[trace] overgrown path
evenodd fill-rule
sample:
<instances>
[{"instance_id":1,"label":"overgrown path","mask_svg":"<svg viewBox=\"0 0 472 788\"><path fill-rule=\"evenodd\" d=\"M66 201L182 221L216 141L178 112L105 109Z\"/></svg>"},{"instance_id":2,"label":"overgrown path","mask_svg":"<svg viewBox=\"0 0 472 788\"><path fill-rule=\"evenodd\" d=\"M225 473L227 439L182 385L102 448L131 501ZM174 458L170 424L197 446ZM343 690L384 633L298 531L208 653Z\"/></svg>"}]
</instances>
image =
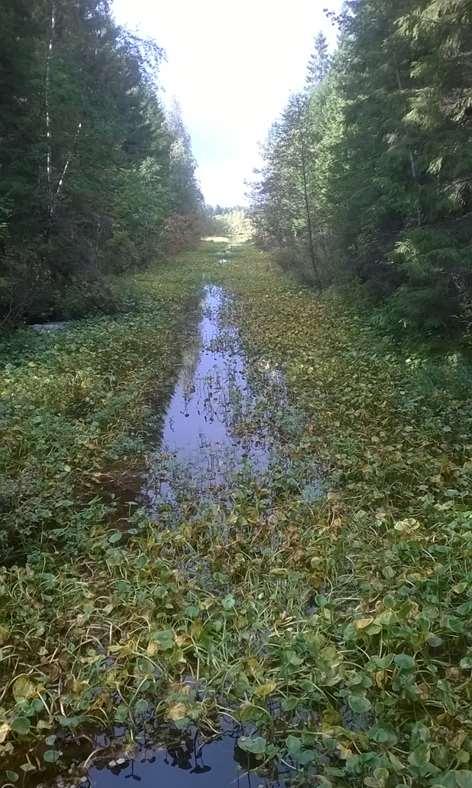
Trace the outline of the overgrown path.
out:
<instances>
[{"instance_id":1,"label":"overgrown path","mask_svg":"<svg viewBox=\"0 0 472 788\"><path fill-rule=\"evenodd\" d=\"M472 660L469 623L472 610L470 479L471 416L466 370L458 356L434 362L395 350L338 296L318 297L283 277L267 256L248 247L209 244L129 283L122 315L81 323L57 335L18 334L1 349L7 363L2 376L3 549L9 566L0 573L0 646L1 650L0 743L4 784L26 779L52 784L57 774L76 785L85 771L93 785L105 784L95 766L112 761L111 772L127 777L137 742L166 745L168 758L203 775L202 785L230 785L234 779L233 747L243 769L257 765L257 784L274 780L301 785L470 786L470 679ZM245 384L226 399L230 440L256 442L270 436L271 456L259 466L241 466L239 455L230 475L209 494L184 482L149 511L143 491L151 469L165 465L158 431L202 315L199 304L209 285L227 292L220 316L222 331L244 359ZM201 745L226 732L212 766L215 783L203 763ZM163 769L164 749L153 751Z\"/></svg>"}]
</instances>

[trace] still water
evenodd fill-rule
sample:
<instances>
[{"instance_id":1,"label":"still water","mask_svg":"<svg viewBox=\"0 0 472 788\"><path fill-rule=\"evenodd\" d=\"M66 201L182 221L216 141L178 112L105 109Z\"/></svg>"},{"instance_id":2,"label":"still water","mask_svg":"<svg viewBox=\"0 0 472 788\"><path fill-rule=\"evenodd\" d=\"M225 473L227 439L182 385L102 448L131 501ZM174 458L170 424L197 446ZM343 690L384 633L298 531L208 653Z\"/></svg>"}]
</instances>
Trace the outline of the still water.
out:
<instances>
[{"instance_id":1,"label":"still water","mask_svg":"<svg viewBox=\"0 0 472 788\"><path fill-rule=\"evenodd\" d=\"M247 366L237 329L224 318L230 296L220 287L208 285L205 289L201 307L202 315L194 339L185 351L178 380L165 415L158 449L149 457L149 469L143 491L144 502L151 514L164 502L174 502L191 489L199 496L211 497L226 492L240 474L253 478L267 470L274 453L274 441L269 428L257 408L257 399L247 377Z\"/></svg>"},{"instance_id":2,"label":"still water","mask_svg":"<svg viewBox=\"0 0 472 788\"><path fill-rule=\"evenodd\" d=\"M88 781L84 784L88 788L117 788L139 782L142 788L211 788L271 788L276 785L282 788L283 782L275 782L250 770L245 753L238 749L236 735L227 734L217 740L203 742L197 735L183 739L177 746L164 748L141 748L132 760L119 759L121 763L104 764L103 768L95 767L88 772Z\"/></svg>"},{"instance_id":3,"label":"still water","mask_svg":"<svg viewBox=\"0 0 472 788\"><path fill-rule=\"evenodd\" d=\"M266 381L261 393L250 379L247 362L238 331L228 318L227 310L231 296L219 286L209 285L204 289L198 326L184 353L175 387L156 438L156 448L150 453L141 499L149 515L157 520L163 510L168 512L170 525L178 516L179 500L188 501L193 492L195 501L230 501L230 492L242 483L262 477L268 470L278 451L274 428L269 419L272 396L282 403L285 395L283 381L278 373L266 365L257 382ZM171 745L157 746L154 739L149 746L141 743L131 756L123 749L120 754L101 759L100 752L92 759L87 773L76 779L68 775L42 785L79 786L86 788L120 788L137 782L144 788L191 788L198 786L209 788L266 788L286 785L279 779L275 781L259 774L250 767L258 766L237 745L238 736L244 732L237 730L222 731L220 736L207 740L198 733L181 733ZM103 744L105 751L112 751L116 743L113 738Z\"/></svg>"}]
</instances>

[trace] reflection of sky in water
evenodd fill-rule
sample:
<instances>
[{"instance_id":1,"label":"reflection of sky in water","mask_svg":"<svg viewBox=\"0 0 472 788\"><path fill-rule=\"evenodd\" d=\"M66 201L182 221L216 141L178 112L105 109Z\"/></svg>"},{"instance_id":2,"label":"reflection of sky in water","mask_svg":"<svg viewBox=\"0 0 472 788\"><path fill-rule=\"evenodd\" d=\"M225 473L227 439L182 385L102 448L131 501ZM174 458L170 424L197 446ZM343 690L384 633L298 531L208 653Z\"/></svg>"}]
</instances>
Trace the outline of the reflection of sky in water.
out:
<instances>
[{"instance_id":1,"label":"reflection of sky in water","mask_svg":"<svg viewBox=\"0 0 472 788\"><path fill-rule=\"evenodd\" d=\"M262 359L258 366L259 400L251 389L246 372L246 362L237 329L224 320L223 312L228 296L220 287L207 286L202 303L202 316L195 336L182 358L179 376L165 415L159 447L151 458L143 493L151 513L162 503L177 501L178 484L189 482L183 493L196 489L206 493L213 488L227 490L236 471L248 467L252 475L264 472L275 457L277 443L268 416L274 396L286 419L290 414L283 375ZM109 765L109 757L101 768L96 764L87 774L89 788L120 788L137 782L144 788L264 788L283 788L288 769L281 773L278 782L250 770L249 756L236 746L240 730L227 730L223 724L221 737L207 742L198 734L180 733L174 745L141 747L132 759ZM256 413L255 408L263 399L264 414ZM292 417L298 430L299 414ZM242 428L252 421L252 431ZM255 434L254 421L258 426Z\"/></svg>"},{"instance_id":2,"label":"reflection of sky in water","mask_svg":"<svg viewBox=\"0 0 472 788\"><path fill-rule=\"evenodd\" d=\"M253 772L248 772L245 754L237 748L235 738L229 735L215 741L203 744L196 737L183 736L179 747L165 749L141 749L134 759L114 768L106 767L104 769L92 768L88 774L90 788L117 788L137 782L144 788L188 788L192 786L206 788L269 788L269 786L282 786L282 783L263 778Z\"/></svg>"},{"instance_id":3,"label":"reflection of sky in water","mask_svg":"<svg viewBox=\"0 0 472 788\"><path fill-rule=\"evenodd\" d=\"M161 447L151 460L150 472L145 485L147 498L154 504L160 500L172 500L177 482L185 484L185 478L198 490L207 491L213 487L228 486L236 471L243 470L254 473L263 471L268 467L271 456L271 440L266 428L261 428L255 433L246 429L255 400L246 377L246 363L236 329L225 323L221 315L227 296L220 287L206 286L202 305L202 316L195 340L185 351L178 380L164 419Z\"/></svg>"}]
</instances>

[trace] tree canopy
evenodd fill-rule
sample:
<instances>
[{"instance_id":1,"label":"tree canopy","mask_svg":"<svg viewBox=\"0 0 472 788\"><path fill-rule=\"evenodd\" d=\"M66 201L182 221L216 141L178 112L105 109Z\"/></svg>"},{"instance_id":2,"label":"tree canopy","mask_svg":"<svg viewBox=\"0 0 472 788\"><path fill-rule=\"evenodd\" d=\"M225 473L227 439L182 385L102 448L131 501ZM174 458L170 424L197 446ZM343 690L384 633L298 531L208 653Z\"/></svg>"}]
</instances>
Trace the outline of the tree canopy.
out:
<instances>
[{"instance_id":1,"label":"tree canopy","mask_svg":"<svg viewBox=\"0 0 472 788\"><path fill-rule=\"evenodd\" d=\"M252 211L260 242L278 249L282 259L310 276L318 290L352 276L365 285L396 324L422 327L428 330L471 330L472 319L472 4L456 0L350 0L337 20L340 32L339 49L331 58L322 35L316 38L303 92L291 98L281 118L274 124L266 143L264 164L253 187Z\"/></svg>"},{"instance_id":2,"label":"tree canopy","mask_svg":"<svg viewBox=\"0 0 472 788\"><path fill-rule=\"evenodd\" d=\"M182 222L194 228L204 203L196 181L189 137L177 112L166 117L158 97L156 80L162 52L155 44L135 38L113 21L108 0L0 0L1 19L0 44L0 251L2 262L0 306L4 316L29 319L75 311L81 313L97 307L107 298L102 275L143 266L165 248L165 241Z\"/></svg>"}]
</instances>

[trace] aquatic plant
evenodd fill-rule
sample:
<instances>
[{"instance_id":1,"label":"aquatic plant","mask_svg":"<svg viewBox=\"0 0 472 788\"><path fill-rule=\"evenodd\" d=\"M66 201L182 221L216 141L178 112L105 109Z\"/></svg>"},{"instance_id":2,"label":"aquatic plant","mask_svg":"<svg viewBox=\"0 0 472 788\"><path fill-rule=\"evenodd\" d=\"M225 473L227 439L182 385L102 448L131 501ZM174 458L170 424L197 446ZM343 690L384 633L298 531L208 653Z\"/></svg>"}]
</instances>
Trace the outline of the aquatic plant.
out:
<instances>
[{"instance_id":1,"label":"aquatic plant","mask_svg":"<svg viewBox=\"0 0 472 788\"><path fill-rule=\"evenodd\" d=\"M18 502L14 529L29 528L26 563L1 570L0 644L1 652L0 749L5 762L4 782L56 761L60 770L68 739L116 724L128 727L130 739L144 726L216 726L222 714L242 725L241 747L262 765L286 763L296 784L332 786L467 786L471 784L470 680L472 665L470 634L471 592L471 414L468 396L447 360L434 362L436 386L423 387L407 353L393 346L337 295L318 297L276 272L267 256L242 246L223 267L203 249L134 283L135 312L123 317L87 323L58 337L21 337L21 346L6 371L4 423L13 437L6 443L10 483L27 478L26 455L31 452L34 484L18 483L10 497ZM283 371L286 393L268 403L280 434L289 463L273 467L271 478L235 485L229 502L197 502L192 494L175 522L150 522L142 510L112 511L103 478L139 465L153 389L166 393L173 376L175 342L183 341L186 305L197 302L202 280L221 284L233 293L230 319L238 322L250 368L256 379L266 365ZM312 469L323 468L326 492L317 498Z\"/></svg>"}]
</instances>

